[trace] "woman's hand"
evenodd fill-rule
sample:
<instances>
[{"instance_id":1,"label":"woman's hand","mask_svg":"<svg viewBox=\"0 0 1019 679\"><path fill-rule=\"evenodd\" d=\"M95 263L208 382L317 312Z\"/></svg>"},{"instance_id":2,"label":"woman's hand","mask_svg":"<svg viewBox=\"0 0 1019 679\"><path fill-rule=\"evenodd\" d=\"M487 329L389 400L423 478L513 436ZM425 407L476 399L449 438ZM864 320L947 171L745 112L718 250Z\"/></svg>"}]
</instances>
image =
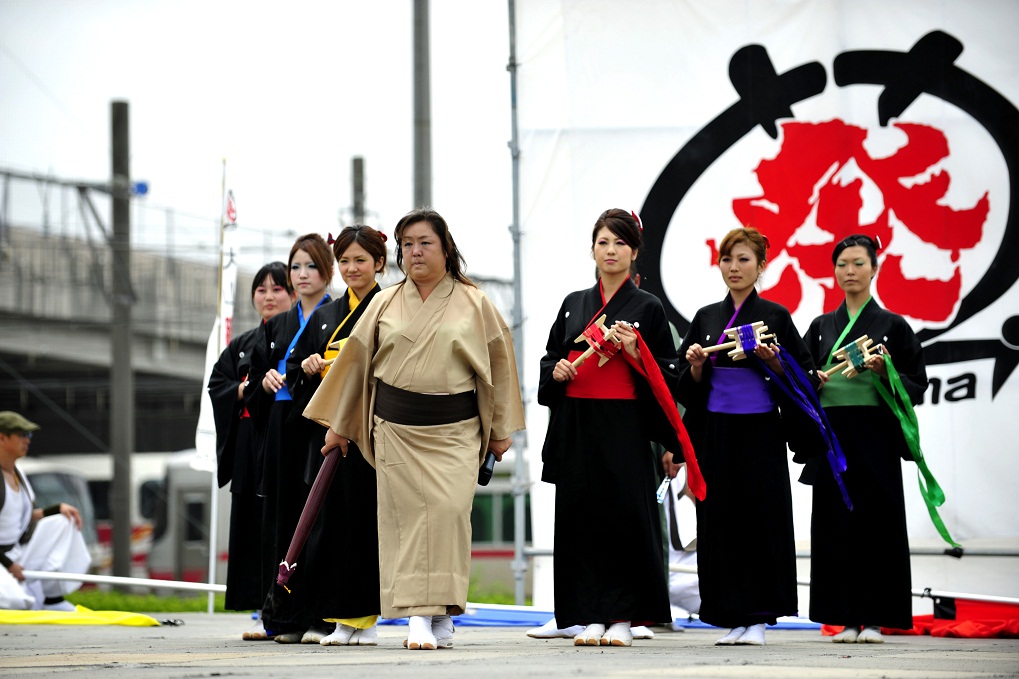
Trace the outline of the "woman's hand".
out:
<instances>
[{"instance_id":1,"label":"woman's hand","mask_svg":"<svg viewBox=\"0 0 1019 679\"><path fill-rule=\"evenodd\" d=\"M331 428L327 428L325 439L325 444L320 451L323 456L327 456L330 452L338 448L340 453L343 457L347 457L349 443L349 439L345 438L334 432Z\"/></svg>"},{"instance_id":2,"label":"woman's hand","mask_svg":"<svg viewBox=\"0 0 1019 679\"><path fill-rule=\"evenodd\" d=\"M553 379L558 382L570 381L576 377L577 373L577 369L570 362L565 359L560 359L553 369L552 374Z\"/></svg>"},{"instance_id":3,"label":"woman's hand","mask_svg":"<svg viewBox=\"0 0 1019 679\"><path fill-rule=\"evenodd\" d=\"M822 369L816 369L816 375L819 379L819 383L817 388L818 392L825 384L831 380L831 377Z\"/></svg>"},{"instance_id":4,"label":"woman's hand","mask_svg":"<svg viewBox=\"0 0 1019 679\"><path fill-rule=\"evenodd\" d=\"M666 451L662 456L662 466L664 474L669 478L673 479L676 477L684 462L675 463L673 453L670 451Z\"/></svg>"},{"instance_id":5,"label":"woman's hand","mask_svg":"<svg viewBox=\"0 0 1019 679\"><path fill-rule=\"evenodd\" d=\"M508 437L503 439L490 439L488 448L494 455L497 461L501 461L503 456L510 446L512 442L512 438Z\"/></svg>"},{"instance_id":6,"label":"woman's hand","mask_svg":"<svg viewBox=\"0 0 1019 679\"><path fill-rule=\"evenodd\" d=\"M302 369L307 375L312 376L320 373L325 366L325 363L323 359L318 353L314 353L302 361L301 365Z\"/></svg>"},{"instance_id":7,"label":"woman's hand","mask_svg":"<svg viewBox=\"0 0 1019 679\"><path fill-rule=\"evenodd\" d=\"M690 366L690 374L694 381L698 383L701 381L703 373L703 366L708 357L708 355L699 343L695 343L688 348L685 355L686 360Z\"/></svg>"},{"instance_id":8,"label":"woman's hand","mask_svg":"<svg viewBox=\"0 0 1019 679\"><path fill-rule=\"evenodd\" d=\"M754 350L754 354L760 359L774 372L778 375L784 375L784 370L778 357L780 350L778 345L759 344Z\"/></svg>"},{"instance_id":9,"label":"woman's hand","mask_svg":"<svg viewBox=\"0 0 1019 679\"><path fill-rule=\"evenodd\" d=\"M637 337L636 333L631 325L617 321L611 328L615 333L615 337L622 344L624 351L639 362L641 359L637 342Z\"/></svg>"},{"instance_id":10,"label":"woman's hand","mask_svg":"<svg viewBox=\"0 0 1019 679\"><path fill-rule=\"evenodd\" d=\"M866 367L877 374L880 378L887 379L888 375L884 355L880 354L872 354L865 362Z\"/></svg>"},{"instance_id":11,"label":"woman's hand","mask_svg":"<svg viewBox=\"0 0 1019 679\"><path fill-rule=\"evenodd\" d=\"M270 369L266 374L262 381L262 388L267 393L276 393L279 389L285 385L285 378L276 369Z\"/></svg>"}]
</instances>

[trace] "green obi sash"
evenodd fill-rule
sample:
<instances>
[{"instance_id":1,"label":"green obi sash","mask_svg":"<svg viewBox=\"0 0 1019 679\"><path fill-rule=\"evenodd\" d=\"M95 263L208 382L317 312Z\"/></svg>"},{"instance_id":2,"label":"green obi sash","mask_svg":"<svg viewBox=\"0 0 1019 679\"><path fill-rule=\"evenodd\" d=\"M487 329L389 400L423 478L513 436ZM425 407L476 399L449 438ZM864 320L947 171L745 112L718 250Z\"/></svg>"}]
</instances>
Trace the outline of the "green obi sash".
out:
<instances>
[{"instance_id":1,"label":"green obi sash","mask_svg":"<svg viewBox=\"0 0 1019 679\"><path fill-rule=\"evenodd\" d=\"M881 402L880 396L871 380L867 376L859 375L853 379L847 378L839 372L834 374L819 392L820 404L825 408L845 406L879 406ZM835 365L830 362L824 369L829 369Z\"/></svg>"}]
</instances>

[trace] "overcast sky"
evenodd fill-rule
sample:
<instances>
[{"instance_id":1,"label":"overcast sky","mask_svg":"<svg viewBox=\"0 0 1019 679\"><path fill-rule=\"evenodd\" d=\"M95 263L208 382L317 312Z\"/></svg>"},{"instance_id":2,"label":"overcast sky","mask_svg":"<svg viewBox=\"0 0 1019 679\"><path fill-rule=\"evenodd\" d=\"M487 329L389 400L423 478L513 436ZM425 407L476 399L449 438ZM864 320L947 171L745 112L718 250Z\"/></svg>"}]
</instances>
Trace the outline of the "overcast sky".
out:
<instances>
[{"instance_id":1,"label":"overcast sky","mask_svg":"<svg viewBox=\"0 0 1019 679\"><path fill-rule=\"evenodd\" d=\"M214 219L219 215L224 157L228 184L237 197L240 224L260 251L265 238L247 229L278 233L338 230L340 213L351 206L350 159L357 154L365 158L368 222L390 232L400 216L413 207L412 0L286 3L177 0L0 0L0 168L47 173L68 179L106 180L110 173L110 101L130 102L131 176L150 182L147 204ZM508 11L504 0L431 0L433 206L446 217L473 273L511 276L510 107ZM135 230L165 228L155 216L136 217ZM175 223L182 234L193 222L179 216ZM290 240L273 256L285 259Z\"/></svg>"}]
</instances>

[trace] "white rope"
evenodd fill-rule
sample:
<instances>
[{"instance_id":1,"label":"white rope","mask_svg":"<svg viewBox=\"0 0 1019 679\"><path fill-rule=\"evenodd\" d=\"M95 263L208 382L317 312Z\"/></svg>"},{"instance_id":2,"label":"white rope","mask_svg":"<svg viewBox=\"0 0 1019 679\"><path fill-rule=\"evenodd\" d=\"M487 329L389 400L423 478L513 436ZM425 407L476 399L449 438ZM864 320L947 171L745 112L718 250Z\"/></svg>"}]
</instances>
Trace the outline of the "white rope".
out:
<instances>
[{"instance_id":1,"label":"white rope","mask_svg":"<svg viewBox=\"0 0 1019 679\"><path fill-rule=\"evenodd\" d=\"M226 584L214 584L116 576L26 570L22 573L27 580L53 580L129 586L204 592L221 593L226 591Z\"/></svg>"}]
</instances>

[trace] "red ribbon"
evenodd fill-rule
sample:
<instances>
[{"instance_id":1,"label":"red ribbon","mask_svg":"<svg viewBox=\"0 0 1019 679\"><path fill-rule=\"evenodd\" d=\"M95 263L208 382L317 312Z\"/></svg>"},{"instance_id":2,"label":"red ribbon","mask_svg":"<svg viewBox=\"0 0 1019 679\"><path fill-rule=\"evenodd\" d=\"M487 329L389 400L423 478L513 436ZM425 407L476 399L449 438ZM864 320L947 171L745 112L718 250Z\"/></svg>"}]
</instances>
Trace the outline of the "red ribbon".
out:
<instances>
[{"instance_id":1,"label":"red ribbon","mask_svg":"<svg viewBox=\"0 0 1019 679\"><path fill-rule=\"evenodd\" d=\"M640 363L626 352L622 353L633 368L647 380L658 403L665 413L683 449L682 454L687 466L687 479L692 492L698 500L704 500L706 493L706 485L700 470L692 442L679 414L675 401L653 356L636 327L634 330L641 359Z\"/></svg>"}]
</instances>

